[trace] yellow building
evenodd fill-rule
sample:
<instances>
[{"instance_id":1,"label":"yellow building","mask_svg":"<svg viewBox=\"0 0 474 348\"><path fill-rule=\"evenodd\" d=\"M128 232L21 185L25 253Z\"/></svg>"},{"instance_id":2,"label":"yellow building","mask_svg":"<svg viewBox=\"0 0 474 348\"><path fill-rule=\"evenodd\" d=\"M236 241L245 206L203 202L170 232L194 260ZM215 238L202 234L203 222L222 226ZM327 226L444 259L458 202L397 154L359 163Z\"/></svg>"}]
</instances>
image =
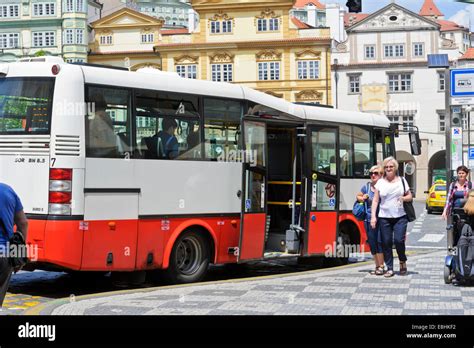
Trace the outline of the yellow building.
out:
<instances>
[{"instance_id":1,"label":"yellow building","mask_svg":"<svg viewBox=\"0 0 474 348\"><path fill-rule=\"evenodd\" d=\"M321 103L331 105L330 37L329 28L313 28L291 16L290 12L295 2L291 0L268 0L246 1L220 0L193 0L192 5L199 17L199 25L189 34L186 29L164 30L159 20L129 9L123 9L91 24L95 32L95 40L91 47L89 62L129 67L133 70L145 66L152 66L164 71L175 72L184 77L236 83L250 87L293 102ZM152 49L148 43L141 42L143 35L154 33ZM111 35L112 39L102 38Z\"/></svg>"}]
</instances>

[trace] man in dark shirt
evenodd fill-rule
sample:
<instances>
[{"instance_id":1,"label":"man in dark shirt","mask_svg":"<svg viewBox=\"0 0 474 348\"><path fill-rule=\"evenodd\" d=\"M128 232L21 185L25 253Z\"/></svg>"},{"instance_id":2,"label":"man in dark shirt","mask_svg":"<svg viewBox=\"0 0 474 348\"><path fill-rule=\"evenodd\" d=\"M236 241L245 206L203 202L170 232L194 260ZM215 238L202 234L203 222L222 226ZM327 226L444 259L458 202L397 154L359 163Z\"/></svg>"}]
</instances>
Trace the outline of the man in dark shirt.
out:
<instances>
[{"instance_id":1,"label":"man in dark shirt","mask_svg":"<svg viewBox=\"0 0 474 348\"><path fill-rule=\"evenodd\" d=\"M158 132L157 137L159 137L161 141L162 151L162 156L167 159L173 159L177 157L179 153L179 146L178 141L175 135L175 132L178 127L176 120L169 118L164 118L162 122L162 131Z\"/></svg>"},{"instance_id":2,"label":"man in dark shirt","mask_svg":"<svg viewBox=\"0 0 474 348\"><path fill-rule=\"evenodd\" d=\"M24 213L22 204L18 196L10 186L0 183L0 218L3 223L0 222L0 307L2 306L9 284L11 276L13 270L8 259L8 243L14 232L14 225L22 232L26 241L26 237L28 226L28 222Z\"/></svg>"}]
</instances>

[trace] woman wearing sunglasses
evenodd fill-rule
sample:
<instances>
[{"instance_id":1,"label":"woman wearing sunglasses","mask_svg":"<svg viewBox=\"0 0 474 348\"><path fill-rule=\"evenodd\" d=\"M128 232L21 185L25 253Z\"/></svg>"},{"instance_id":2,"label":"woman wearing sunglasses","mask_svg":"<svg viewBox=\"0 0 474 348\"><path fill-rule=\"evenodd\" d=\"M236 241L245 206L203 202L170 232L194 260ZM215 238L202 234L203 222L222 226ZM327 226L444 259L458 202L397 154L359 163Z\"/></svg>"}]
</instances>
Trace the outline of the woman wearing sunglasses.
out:
<instances>
[{"instance_id":1,"label":"woman wearing sunglasses","mask_svg":"<svg viewBox=\"0 0 474 348\"><path fill-rule=\"evenodd\" d=\"M375 186L376 190L373 201L372 207L372 211L376 211L380 208L378 215L372 213L371 220L371 226L375 229L378 217L383 249L385 263L388 269L384 276L391 277L394 275L393 266L393 243L395 245L400 263L400 275L407 275L407 268L406 264L407 258L405 252L406 247L405 244L408 221L404 207L402 202L409 202L413 200L409 185L406 180L398 175L398 170L399 164L392 156L383 161L384 171L384 177L379 180Z\"/></svg>"},{"instance_id":2,"label":"woman wearing sunglasses","mask_svg":"<svg viewBox=\"0 0 474 348\"><path fill-rule=\"evenodd\" d=\"M367 216L364 222L371 253L373 256L375 263L375 270L370 273L374 275L384 275L384 259L381 238L378 223L375 229L370 226L372 210L371 209L372 202L376 191L375 186L378 181L382 176L383 170L381 166L376 165L371 168L369 174L371 179L370 184L364 185L361 190L357 195L357 201L361 203L367 202Z\"/></svg>"}]
</instances>

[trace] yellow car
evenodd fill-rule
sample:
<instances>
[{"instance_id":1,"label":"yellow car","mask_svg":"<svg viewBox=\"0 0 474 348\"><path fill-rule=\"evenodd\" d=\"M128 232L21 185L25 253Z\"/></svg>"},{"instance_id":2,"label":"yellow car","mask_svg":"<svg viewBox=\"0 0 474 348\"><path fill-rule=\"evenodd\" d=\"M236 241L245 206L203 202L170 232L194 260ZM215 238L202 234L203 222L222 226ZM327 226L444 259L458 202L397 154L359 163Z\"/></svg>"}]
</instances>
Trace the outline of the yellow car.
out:
<instances>
[{"instance_id":1,"label":"yellow car","mask_svg":"<svg viewBox=\"0 0 474 348\"><path fill-rule=\"evenodd\" d=\"M426 204L426 209L429 215L435 210L439 211L443 211L445 206L447 193L446 190L446 182L442 180L437 180L431 187L429 191L424 191L427 195Z\"/></svg>"}]
</instances>

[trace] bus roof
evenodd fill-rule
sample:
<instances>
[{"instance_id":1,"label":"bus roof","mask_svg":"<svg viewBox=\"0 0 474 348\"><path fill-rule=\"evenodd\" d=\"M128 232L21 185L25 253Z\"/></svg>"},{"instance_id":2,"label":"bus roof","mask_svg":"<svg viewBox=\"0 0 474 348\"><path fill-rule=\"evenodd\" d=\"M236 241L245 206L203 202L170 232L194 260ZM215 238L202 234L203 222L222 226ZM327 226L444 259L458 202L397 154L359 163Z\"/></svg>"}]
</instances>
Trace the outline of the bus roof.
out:
<instances>
[{"instance_id":1,"label":"bus roof","mask_svg":"<svg viewBox=\"0 0 474 348\"><path fill-rule=\"evenodd\" d=\"M105 67L101 67L82 65L73 65L61 62L57 58L50 60L46 58L33 62L23 62L9 63L9 69L2 65L2 70L8 71L8 75L17 76L52 76L51 67L55 64L67 64L70 72L76 70L78 74L83 74L85 83L143 89L158 90L165 90L173 92L237 99L244 99L268 106L287 114L311 121L344 123L358 125L364 125L385 128L389 128L390 122L386 116L380 115L305 105L291 103L287 101L253 89L235 84L181 78L176 74L157 71L153 73L146 71L135 72L116 70L111 71Z\"/></svg>"}]
</instances>

